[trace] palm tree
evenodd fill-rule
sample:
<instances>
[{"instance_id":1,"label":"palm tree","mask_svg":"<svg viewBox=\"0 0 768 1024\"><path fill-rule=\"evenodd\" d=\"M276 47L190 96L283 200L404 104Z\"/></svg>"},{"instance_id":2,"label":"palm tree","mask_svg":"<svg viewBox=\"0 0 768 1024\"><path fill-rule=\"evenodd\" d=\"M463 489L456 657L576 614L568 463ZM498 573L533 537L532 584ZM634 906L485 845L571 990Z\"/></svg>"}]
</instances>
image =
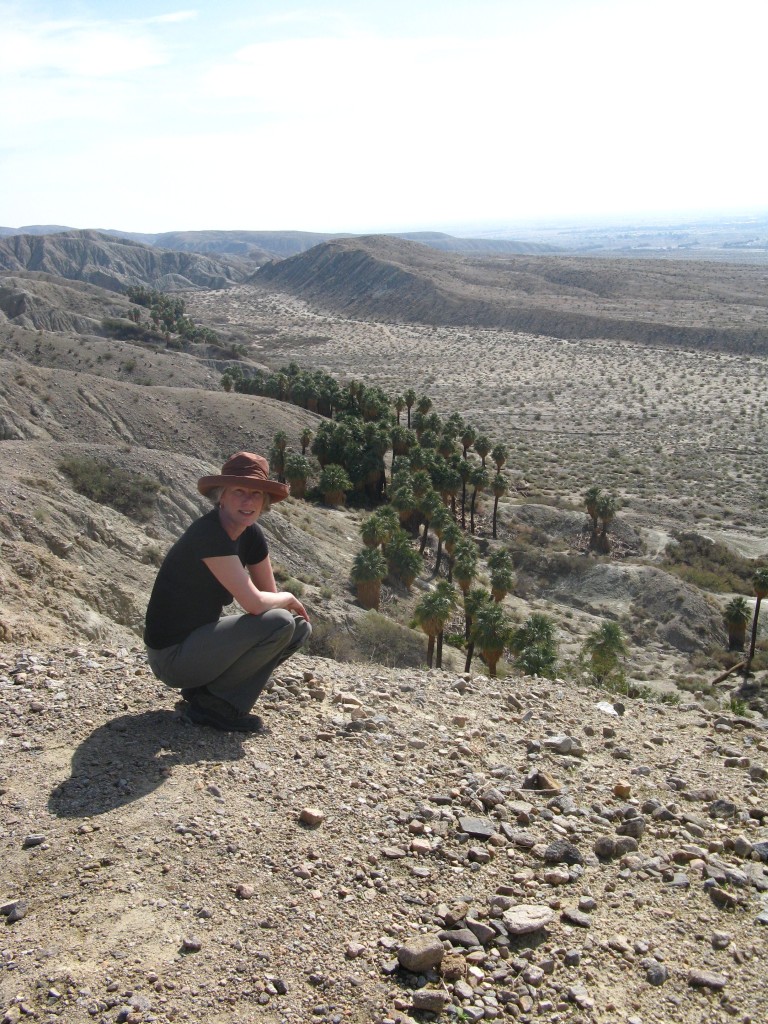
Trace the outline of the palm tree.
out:
<instances>
[{"instance_id":1,"label":"palm tree","mask_svg":"<svg viewBox=\"0 0 768 1024\"><path fill-rule=\"evenodd\" d=\"M289 483L292 496L298 498L304 498L306 493L306 485L310 470L309 462L303 455L295 452L288 452L285 458L284 471L285 480Z\"/></svg>"},{"instance_id":2,"label":"palm tree","mask_svg":"<svg viewBox=\"0 0 768 1024\"><path fill-rule=\"evenodd\" d=\"M411 486L408 483L395 489L390 496L390 505L395 509L398 514L399 520L402 525L410 527L413 521L417 503L417 499Z\"/></svg>"},{"instance_id":3,"label":"palm tree","mask_svg":"<svg viewBox=\"0 0 768 1024\"><path fill-rule=\"evenodd\" d=\"M411 424L411 410L418 397L415 392L411 387L405 392L404 397L407 409L407 425L410 430Z\"/></svg>"},{"instance_id":4,"label":"palm tree","mask_svg":"<svg viewBox=\"0 0 768 1024\"><path fill-rule=\"evenodd\" d=\"M492 525L492 535L493 539L497 539L497 526L498 506L500 498L504 497L508 492L507 482L500 472L497 472L492 481L491 487L494 498Z\"/></svg>"},{"instance_id":5,"label":"palm tree","mask_svg":"<svg viewBox=\"0 0 768 1024\"><path fill-rule=\"evenodd\" d=\"M477 494L489 485L489 476L487 471L482 466L471 469L469 480L473 488L470 506L470 531L473 535L475 531L475 511Z\"/></svg>"},{"instance_id":6,"label":"palm tree","mask_svg":"<svg viewBox=\"0 0 768 1024\"><path fill-rule=\"evenodd\" d=\"M300 440L302 451L302 455L306 457L306 452L314 436L314 433L310 427L306 427L301 431Z\"/></svg>"},{"instance_id":7,"label":"palm tree","mask_svg":"<svg viewBox=\"0 0 768 1024\"><path fill-rule=\"evenodd\" d=\"M351 575L352 579L356 586L356 592L359 603L365 608L378 610L380 601L381 582L387 574L387 563L379 547L366 547L357 554L354 560Z\"/></svg>"},{"instance_id":8,"label":"palm tree","mask_svg":"<svg viewBox=\"0 0 768 1024\"><path fill-rule=\"evenodd\" d=\"M728 632L728 650L744 651L747 625L750 617L750 611L746 599L742 596L736 596L730 600L724 609L723 616Z\"/></svg>"},{"instance_id":9,"label":"palm tree","mask_svg":"<svg viewBox=\"0 0 768 1024\"><path fill-rule=\"evenodd\" d=\"M432 529L438 541L435 559L435 566L433 574L436 577L439 573L441 564L442 556L443 543L445 532L450 525L455 523L452 515L449 509L441 503L437 509L432 513L431 523Z\"/></svg>"},{"instance_id":10,"label":"palm tree","mask_svg":"<svg viewBox=\"0 0 768 1024\"><path fill-rule=\"evenodd\" d=\"M396 421L398 426L400 423L400 417L402 412L406 406L406 402L404 396L398 395L394 400L393 404L396 411Z\"/></svg>"},{"instance_id":11,"label":"palm tree","mask_svg":"<svg viewBox=\"0 0 768 1024\"><path fill-rule=\"evenodd\" d=\"M459 525L453 519L443 531L443 545L446 552L450 559L448 575L448 580L451 581L453 577L453 558L457 546L463 538L464 534Z\"/></svg>"},{"instance_id":12,"label":"palm tree","mask_svg":"<svg viewBox=\"0 0 768 1024\"><path fill-rule=\"evenodd\" d=\"M584 503L588 514L592 522L591 540L590 545L594 545L597 535L597 526L598 522L597 507L597 503L602 491L601 486L593 485L584 493Z\"/></svg>"},{"instance_id":13,"label":"palm tree","mask_svg":"<svg viewBox=\"0 0 768 1024\"><path fill-rule=\"evenodd\" d=\"M417 551L412 547L407 533L403 529L398 529L386 544L384 548L384 553L387 560L389 575L394 579L400 582L409 590L423 565L423 560Z\"/></svg>"},{"instance_id":14,"label":"palm tree","mask_svg":"<svg viewBox=\"0 0 768 1024\"><path fill-rule=\"evenodd\" d=\"M492 446L491 440L486 435L479 435L475 442L475 450L481 458L481 464L484 469L486 464L486 459L491 450Z\"/></svg>"},{"instance_id":15,"label":"palm tree","mask_svg":"<svg viewBox=\"0 0 768 1024\"><path fill-rule=\"evenodd\" d=\"M488 565L490 572L490 581L492 597L497 602L501 602L506 595L511 592L515 577L512 559L508 551L502 548L496 551L488 560Z\"/></svg>"},{"instance_id":16,"label":"palm tree","mask_svg":"<svg viewBox=\"0 0 768 1024\"><path fill-rule=\"evenodd\" d=\"M453 563L453 574L463 593L467 592L476 574L478 557L477 550L475 543L464 538L456 548Z\"/></svg>"},{"instance_id":17,"label":"palm tree","mask_svg":"<svg viewBox=\"0 0 768 1024\"><path fill-rule=\"evenodd\" d=\"M467 457L467 453L469 448L474 444L477 437L477 432L475 428L469 425L465 425L460 437L460 441L463 449L463 456L466 461Z\"/></svg>"},{"instance_id":18,"label":"palm tree","mask_svg":"<svg viewBox=\"0 0 768 1024\"><path fill-rule=\"evenodd\" d=\"M378 516L378 512L371 515L363 521L360 527L360 533L365 546L371 548L378 548L383 545L391 534L391 530L387 526L384 520Z\"/></svg>"},{"instance_id":19,"label":"palm tree","mask_svg":"<svg viewBox=\"0 0 768 1024\"><path fill-rule=\"evenodd\" d=\"M496 603L489 603L479 606L473 621L472 636L474 644L481 652L488 667L490 677L495 678L497 674L497 664L509 642L511 630L510 624L503 607Z\"/></svg>"},{"instance_id":20,"label":"palm tree","mask_svg":"<svg viewBox=\"0 0 768 1024\"><path fill-rule=\"evenodd\" d=\"M607 554L610 550L610 544L607 534L608 527L615 517L616 511L616 500L611 494L601 494L596 503L596 511L598 519L601 521L601 527L598 539L598 550Z\"/></svg>"},{"instance_id":21,"label":"palm tree","mask_svg":"<svg viewBox=\"0 0 768 1024\"><path fill-rule=\"evenodd\" d=\"M434 590L424 595L414 609L414 617L416 622L428 637L427 658L428 667L432 668L436 640L438 647L436 668L442 668L442 638L444 626L448 619L455 601L455 593L452 586L445 581L440 581Z\"/></svg>"},{"instance_id":22,"label":"palm tree","mask_svg":"<svg viewBox=\"0 0 768 1024\"><path fill-rule=\"evenodd\" d=\"M513 633L510 642L511 649L516 655L516 663L526 675L537 675L554 679L557 656L557 652L554 622L543 613L533 613L522 626L518 627Z\"/></svg>"},{"instance_id":23,"label":"palm tree","mask_svg":"<svg viewBox=\"0 0 768 1024\"><path fill-rule=\"evenodd\" d=\"M446 505L450 502L452 513L456 515L455 499L461 487L462 481L461 475L453 462L439 460L433 471L432 477L434 486L441 496L443 501Z\"/></svg>"},{"instance_id":24,"label":"palm tree","mask_svg":"<svg viewBox=\"0 0 768 1024\"><path fill-rule=\"evenodd\" d=\"M472 635L472 624L479 609L491 601L488 593L483 587L472 587L463 596L463 602L465 614L465 633L467 653L464 671L469 673L474 652L474 641Z\"/></svg>"},{"instance_id":25,"label":"palm tree","mask_svg":"<svg viewBox=\"0 0 768 1024\"><path fill-rule=\"evenodd\" d=\"M743 674L745 679L749 673L751 663L754 657L758 628L758 624L761 602L768 594L768 568L764 567L756 570L753 576L753 588L756 599L751 632L750 647L749 653L744 666Z\"/></svg>"},{"instance_id":26,"label":"palm tree","mask_svg":"<svg viewBox=\"0 0 768 1024\"><path fill-rule=\"evenodd\" d=\"M585 641L582 647L582 660L587 663L594 681L600 686L612 677L617 681L623 681L624 674L621 665L621 660L626 658L628 652L624 635L618 623L607 621L596 629Z\"/></svg>"},{"instance_id":27,"label":"palm tree","mask_svg":"<svg viewBox=\"0 0 768 1024\"><path fill-rule=\"evenodd\" d=\"M414 432L401 425L397 424L391 429L390 436L393 454L394 456L402 456L406 455L416 442L416 438Z\"/></svg>"},{"instance_id":28,"label":"palm tree","mask_svg":"<svg viewBox=\"0 0 768 1024\"><path fill-rule=\"evenodd\" d=\"M438 494L430 488L419 500L418 508L424 520L423 532L419 548L420 554L423 554L426 547L430 524L434 516L438 511L445 509Z\"/></svg>"},{"instance_id":29,"label":"palm tree","mask_svg":"<svg viewBox=\"0 0 768 1024\"><path fill-rule=\"evenodd\" d=\"M342 466L332 463L322 470L318 486L326 504L332 506L343 504L345 499L346 492L352 489L352 483Z\"/></svg>"},{"instance_id":30,"label":"palm tree","mask_svg":"<svg viewBox=\"0 0 768 1024\"><path fill-rule=\"evenodd\" d=\"M472 468L471 464L467 460L462 460L458 469L461 480L461 525L462 529L466 530L466 486L471 474Z\"/></svg>"},{"instance_id":31,"label":"palm tree","mask_svg":"<svg viewBox=\"0 0 768 1024\"><path fill-rule=\"evenodd\" d=\"M500 473L508 458L508 447L502 443L498 443L490 450L491 457L495 464L497 473Z\"/></svg>"}]
</instances>

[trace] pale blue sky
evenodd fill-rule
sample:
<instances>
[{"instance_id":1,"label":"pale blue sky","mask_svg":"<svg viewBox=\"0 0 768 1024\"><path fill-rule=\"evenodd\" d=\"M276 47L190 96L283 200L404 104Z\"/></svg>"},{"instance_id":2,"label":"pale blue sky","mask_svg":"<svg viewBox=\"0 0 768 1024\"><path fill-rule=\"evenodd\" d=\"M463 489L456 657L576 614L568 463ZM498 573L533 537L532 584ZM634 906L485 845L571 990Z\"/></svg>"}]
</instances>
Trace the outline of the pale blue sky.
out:
<instances>
[{"instance_id":1,"label":"pale blue sky","mask_svg":"<svg viewBox=\"0 0 768 1024\"><path fill-rule=\"evenodd\" d=\"M767 209L765 119L765 41L768 36L768 3L762 0L352 0L167 2L140 0L0 0L0 226L49 223L141 231L220 228L350 231L499 228L527 219L659 216L686 212Z\"/></svg>"}]
</instances>

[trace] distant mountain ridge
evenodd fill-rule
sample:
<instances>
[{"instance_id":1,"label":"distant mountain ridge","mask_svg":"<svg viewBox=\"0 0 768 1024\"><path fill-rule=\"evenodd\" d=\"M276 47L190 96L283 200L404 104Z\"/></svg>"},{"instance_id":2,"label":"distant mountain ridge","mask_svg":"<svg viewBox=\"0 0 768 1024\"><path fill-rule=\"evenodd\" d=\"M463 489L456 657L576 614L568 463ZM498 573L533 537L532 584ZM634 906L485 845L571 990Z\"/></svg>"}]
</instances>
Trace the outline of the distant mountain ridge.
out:
<instances>
[{"instance_id":1,"label":"distant mountain ridge","mask_svg":"<svg viewBox=\"0 0 768 1024\"><path fill-rule=\"evenodd\" d=\"M95 284L113 291L123 291L127 286L140 285L166 291L174 291L193 288L218 289L246 280L259 264L252 260L223 256L213 259L202 254L165 250L129 239L115 237L94 231L70 231L50 234L6 236L0 240L0 271L11 274L26 271L44 272L62 278Z\"/></svg>"},{"instance_id":2,"label":"distant mountain ridge","mask_svg":"<svg viewBox=\"0 0 768 1024\"><path fill-rule=\"evenodd\" d=\"M337 239L363 237L348 233L309 232L305 231L194 230L157 233L144 233L124 232L113 229L85 229L101 235L129 240L164 249L213 255L244 256L262 263L272 259L281 259L302 253L319 244ZM471 252L493 254L560 252L559 246L546 243L494 239L462 238L435 231L389 233L387 236L420 242L425 245L449 252ZM0 226L0 238L24 234L36 236L63 233L83 233L78 229L56 226L32 226L16 229Z\"/></svg>"},{"instance_id":3,"label":"distant mountain ridge","mask_svg":"<svg viewBox=\"0 0 768 1024\"><path fill-rule=\"evenodd\" d=\"M651 344L709 348L748 352L768 352L768 319L764 298L768 285L768 271L765 267L706 263L527 255L487 258L444 253L387 235L324 242L303 254L263 266L252 278L255 284L290 293L330 311L355 318L395 322L415 322L443 326L505 329L572 339L589 338L619 339ZM713 314L692 325L689 314L690 304L704 296ZM723 283L730 274L733 281L731 301L723 304Z\"/></svg>"}]
</instances>

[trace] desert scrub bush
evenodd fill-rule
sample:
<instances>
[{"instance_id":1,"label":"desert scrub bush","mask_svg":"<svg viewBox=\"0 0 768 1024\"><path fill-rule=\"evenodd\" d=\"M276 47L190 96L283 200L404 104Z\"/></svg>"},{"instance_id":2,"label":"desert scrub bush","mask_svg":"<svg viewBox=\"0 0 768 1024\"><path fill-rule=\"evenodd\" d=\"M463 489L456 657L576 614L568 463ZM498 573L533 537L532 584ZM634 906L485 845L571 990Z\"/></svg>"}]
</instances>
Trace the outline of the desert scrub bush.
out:
<instances>
[{"instance_id":1,"label":"desert scrub bush","mask_svg":"<svg viewBox=\"0 0 768 1024\"><path fill-rule=\"evenodd\" d=\"M701 588L717 592L750 592L755 568L755 562L732 551L725 545L711 540L693 532L680 532L664 551L664 567L681 578Z\"/></svg>"},{"instance_id":2,"label":"desert scrub bush","mask_svg":"<svg viewBox=\"0 0 768 1024\"><path fill-rule=\"evenodd\" d=\"M154 480L88 456L64 458L58 465L59 470L67 476L78 493L96 502L107 505L139 522L147 522L152 516L160 485Z\"/></svg>"},{"instance_id":3,"label":"desert scrub bush","mask_svg":"<svg viewBox=\"0 0 768 1024\"><path fill-rule=\"evenodd\" d=\"M423 642L421 636L374 610L369 610L350 626L340 627L336 624L321 622L313 623L313 633L308 646L308 654L329 657L335 660L348 662L365 661L377 663L392 668L404 666L422 668L424 663Z\"/></svg>"}]
</instances>

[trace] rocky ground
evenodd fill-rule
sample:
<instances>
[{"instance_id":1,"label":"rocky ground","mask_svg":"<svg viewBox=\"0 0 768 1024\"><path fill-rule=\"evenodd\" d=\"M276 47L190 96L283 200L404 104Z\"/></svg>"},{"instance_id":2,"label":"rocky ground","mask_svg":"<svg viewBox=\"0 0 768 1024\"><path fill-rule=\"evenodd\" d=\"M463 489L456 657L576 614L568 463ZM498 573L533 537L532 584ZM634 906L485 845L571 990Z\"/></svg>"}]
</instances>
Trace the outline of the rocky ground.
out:
<instances>
[{"instance_id":1,"label":"rocky ground","mask_svg":"<svg viewBox=\"0 0 768 1024\"><path fill-rule=\"evenodd\" d=\"M694 702L677 707L632 700L613 706L596 690L530 678L463 677L449 672L387 669L296 656L262 700L267 733L245 738L194 726L185 719L171 692L151 677L139 646L0 646L0 806L2 810L2 1022L57 1022L352 1022L386 1024L416 1020L506 1020L614 1024L760 1022L768 1019L768 789L768 734L765 720L722 714Z\"/></svg>"}]
</instances>

